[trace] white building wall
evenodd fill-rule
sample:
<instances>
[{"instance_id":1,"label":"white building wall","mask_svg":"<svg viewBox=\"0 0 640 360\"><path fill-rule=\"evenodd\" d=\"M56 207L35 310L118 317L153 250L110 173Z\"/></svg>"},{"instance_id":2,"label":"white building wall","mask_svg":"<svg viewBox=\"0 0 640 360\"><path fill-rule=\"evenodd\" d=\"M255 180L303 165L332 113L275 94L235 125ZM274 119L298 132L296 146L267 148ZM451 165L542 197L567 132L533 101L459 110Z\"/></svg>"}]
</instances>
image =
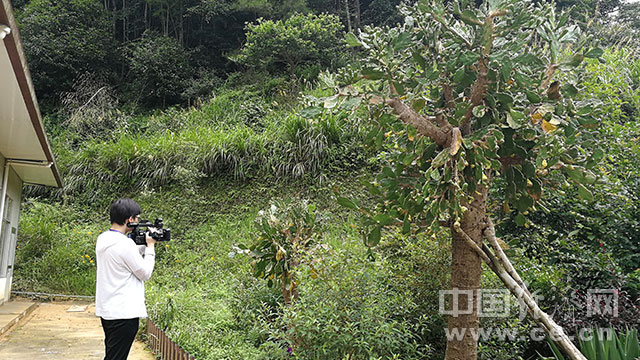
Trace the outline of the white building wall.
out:
<instances>
[{"instance_id":1,"label":"white building wall","mask_svg":"<svg viewBox=\"0 0 640 360\"><path fill-rule=\"evenodd\" d=\"M2 229L0 233L0 304L9 300L12 280L18 229L22 187L23 183L16 173L10 167L8 170L8 182L5 201L5 209L2 221ZM4 179L4 159L0 154L0 179ZM3 186L0 180L0 188ZM0 194L4 193L0 189Z\"/></svg>"}]
</instances>

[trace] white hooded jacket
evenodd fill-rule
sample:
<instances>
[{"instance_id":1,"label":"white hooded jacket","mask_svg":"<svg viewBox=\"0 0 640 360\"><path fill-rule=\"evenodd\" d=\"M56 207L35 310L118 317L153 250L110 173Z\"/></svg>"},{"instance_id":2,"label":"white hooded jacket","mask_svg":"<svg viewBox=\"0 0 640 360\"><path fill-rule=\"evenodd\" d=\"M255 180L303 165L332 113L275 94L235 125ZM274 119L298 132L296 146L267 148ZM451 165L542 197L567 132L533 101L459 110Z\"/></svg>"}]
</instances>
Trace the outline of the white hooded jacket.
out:
<instances>
[{"instance_id":1,"label":"white hooded jacket","mask_svg":"<svg viewBox=\"0 0 640 360\"><path fill-rule=\"evenodd\" d=\"M144 290L144 281L148 280L153 272L155 261L155 253L154 248L143 246L138 246L129 238L116 230L109 230L98 236L96 247L97 276L96 283L96 315L106 320L141 318L147 317Z\"/></svg>"}]
</instances>

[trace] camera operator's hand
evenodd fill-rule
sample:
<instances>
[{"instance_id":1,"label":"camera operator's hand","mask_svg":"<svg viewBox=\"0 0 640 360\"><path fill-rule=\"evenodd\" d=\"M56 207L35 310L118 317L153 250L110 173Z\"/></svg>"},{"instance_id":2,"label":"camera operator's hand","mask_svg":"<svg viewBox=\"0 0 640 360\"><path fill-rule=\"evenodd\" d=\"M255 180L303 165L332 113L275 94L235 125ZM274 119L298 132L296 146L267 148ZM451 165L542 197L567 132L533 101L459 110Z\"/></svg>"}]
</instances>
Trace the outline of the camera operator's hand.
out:
<instances>
[{"instance_id":1,"label":"camera operator's hand","mask_svg":"<svg viewBox=\"0 0 640 360\"><path fill-rule=\"evenodd\" d=\"M148 231L147 233L145 233L146 242L148 247L154 247L157 241L150 236Z\"/></svg>"}]
</instances>

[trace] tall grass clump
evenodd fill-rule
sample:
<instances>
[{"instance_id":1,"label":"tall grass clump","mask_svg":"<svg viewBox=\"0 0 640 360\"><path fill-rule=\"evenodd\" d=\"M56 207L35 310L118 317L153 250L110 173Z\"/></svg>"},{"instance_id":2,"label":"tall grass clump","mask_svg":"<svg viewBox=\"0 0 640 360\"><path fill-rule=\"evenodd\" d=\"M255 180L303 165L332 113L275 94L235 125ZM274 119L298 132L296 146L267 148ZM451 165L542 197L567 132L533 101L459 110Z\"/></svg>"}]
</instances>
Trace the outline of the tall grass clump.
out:
<instances>
[{"instance_id":1,"label":"tall grass clump","mask_svg":"<svg viewBox=\"0 0 640 360\"><path fill-rule=\"evenodd\" d=\"M181 183L187 177L187 183L193 184L204 178L225 178L240 180L255 177L270 177L276 179L298 179L308 175L317 176L334 160L342 159L345 164L359 162L361 157L355 155L357 133L353 134L354 129L346 125L344 119L329 117L313 122L291 111L269 115L263 127L253 127L231 118L228 122L209 125L200 123L175 130L165 129L159 132L131 133L125 134L113 141L89 139L76 151L65 153L61 168L66 169L64 195L85 194L87 201L92 201L113 190L132 191L155 188L173 183ZM353 155L353 161L344 160Z\"/></svg>"}]
</instances>

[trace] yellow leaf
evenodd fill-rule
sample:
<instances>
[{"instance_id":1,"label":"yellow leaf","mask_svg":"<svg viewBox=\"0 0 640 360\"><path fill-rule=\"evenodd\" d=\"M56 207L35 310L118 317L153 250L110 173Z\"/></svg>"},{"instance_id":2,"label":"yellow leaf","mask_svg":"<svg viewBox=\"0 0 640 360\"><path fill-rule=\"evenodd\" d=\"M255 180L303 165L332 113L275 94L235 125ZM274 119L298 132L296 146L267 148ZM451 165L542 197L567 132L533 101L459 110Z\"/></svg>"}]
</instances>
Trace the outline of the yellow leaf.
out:
<instances>
[{"instance_id":1,"label":"yellow leaf","mask_svg":"<svg viewBox=\"0 0 640 360\"><path fill-rule=\"evenodd\" d=\"M450 155L455 155L459 150L462 143L462 136L460 131L457 127L452 129L452 142L450 148Z\"/></svg>"},{"instance_id":2,"label":"yellow leaf","mask_svg":"<svg viewBox=\"0 0 640 360\"><path fill-rule=\"evenodd\" d=\"M504 250L508 250L510 248L507 243L502 240L503 239L498 238L496 239L500 247Z\"/></svg>"},{"instance_id":3,"label":"yellow leaf","mask_svg":"<svg viewBox=\"0 0 640 360\"><path fill-rule=\"evenodd\" d=\"M537 112L531 115L531 121L533 124L537 124L538 123L543 119L543 115L539 112Z\"/></svg>"},{"instance_id":4,"label":"yellow leaf","mask_svg":"<svg viewBox=\"0 0 640 360\"><path fill-rule=\"evenodd\" d=\"M550 123L545 120L542 120L542 124L541 126L543 130L545 133L549 133L555 131L558 127L555 125Z\"/></svg>"}]
</instances>

